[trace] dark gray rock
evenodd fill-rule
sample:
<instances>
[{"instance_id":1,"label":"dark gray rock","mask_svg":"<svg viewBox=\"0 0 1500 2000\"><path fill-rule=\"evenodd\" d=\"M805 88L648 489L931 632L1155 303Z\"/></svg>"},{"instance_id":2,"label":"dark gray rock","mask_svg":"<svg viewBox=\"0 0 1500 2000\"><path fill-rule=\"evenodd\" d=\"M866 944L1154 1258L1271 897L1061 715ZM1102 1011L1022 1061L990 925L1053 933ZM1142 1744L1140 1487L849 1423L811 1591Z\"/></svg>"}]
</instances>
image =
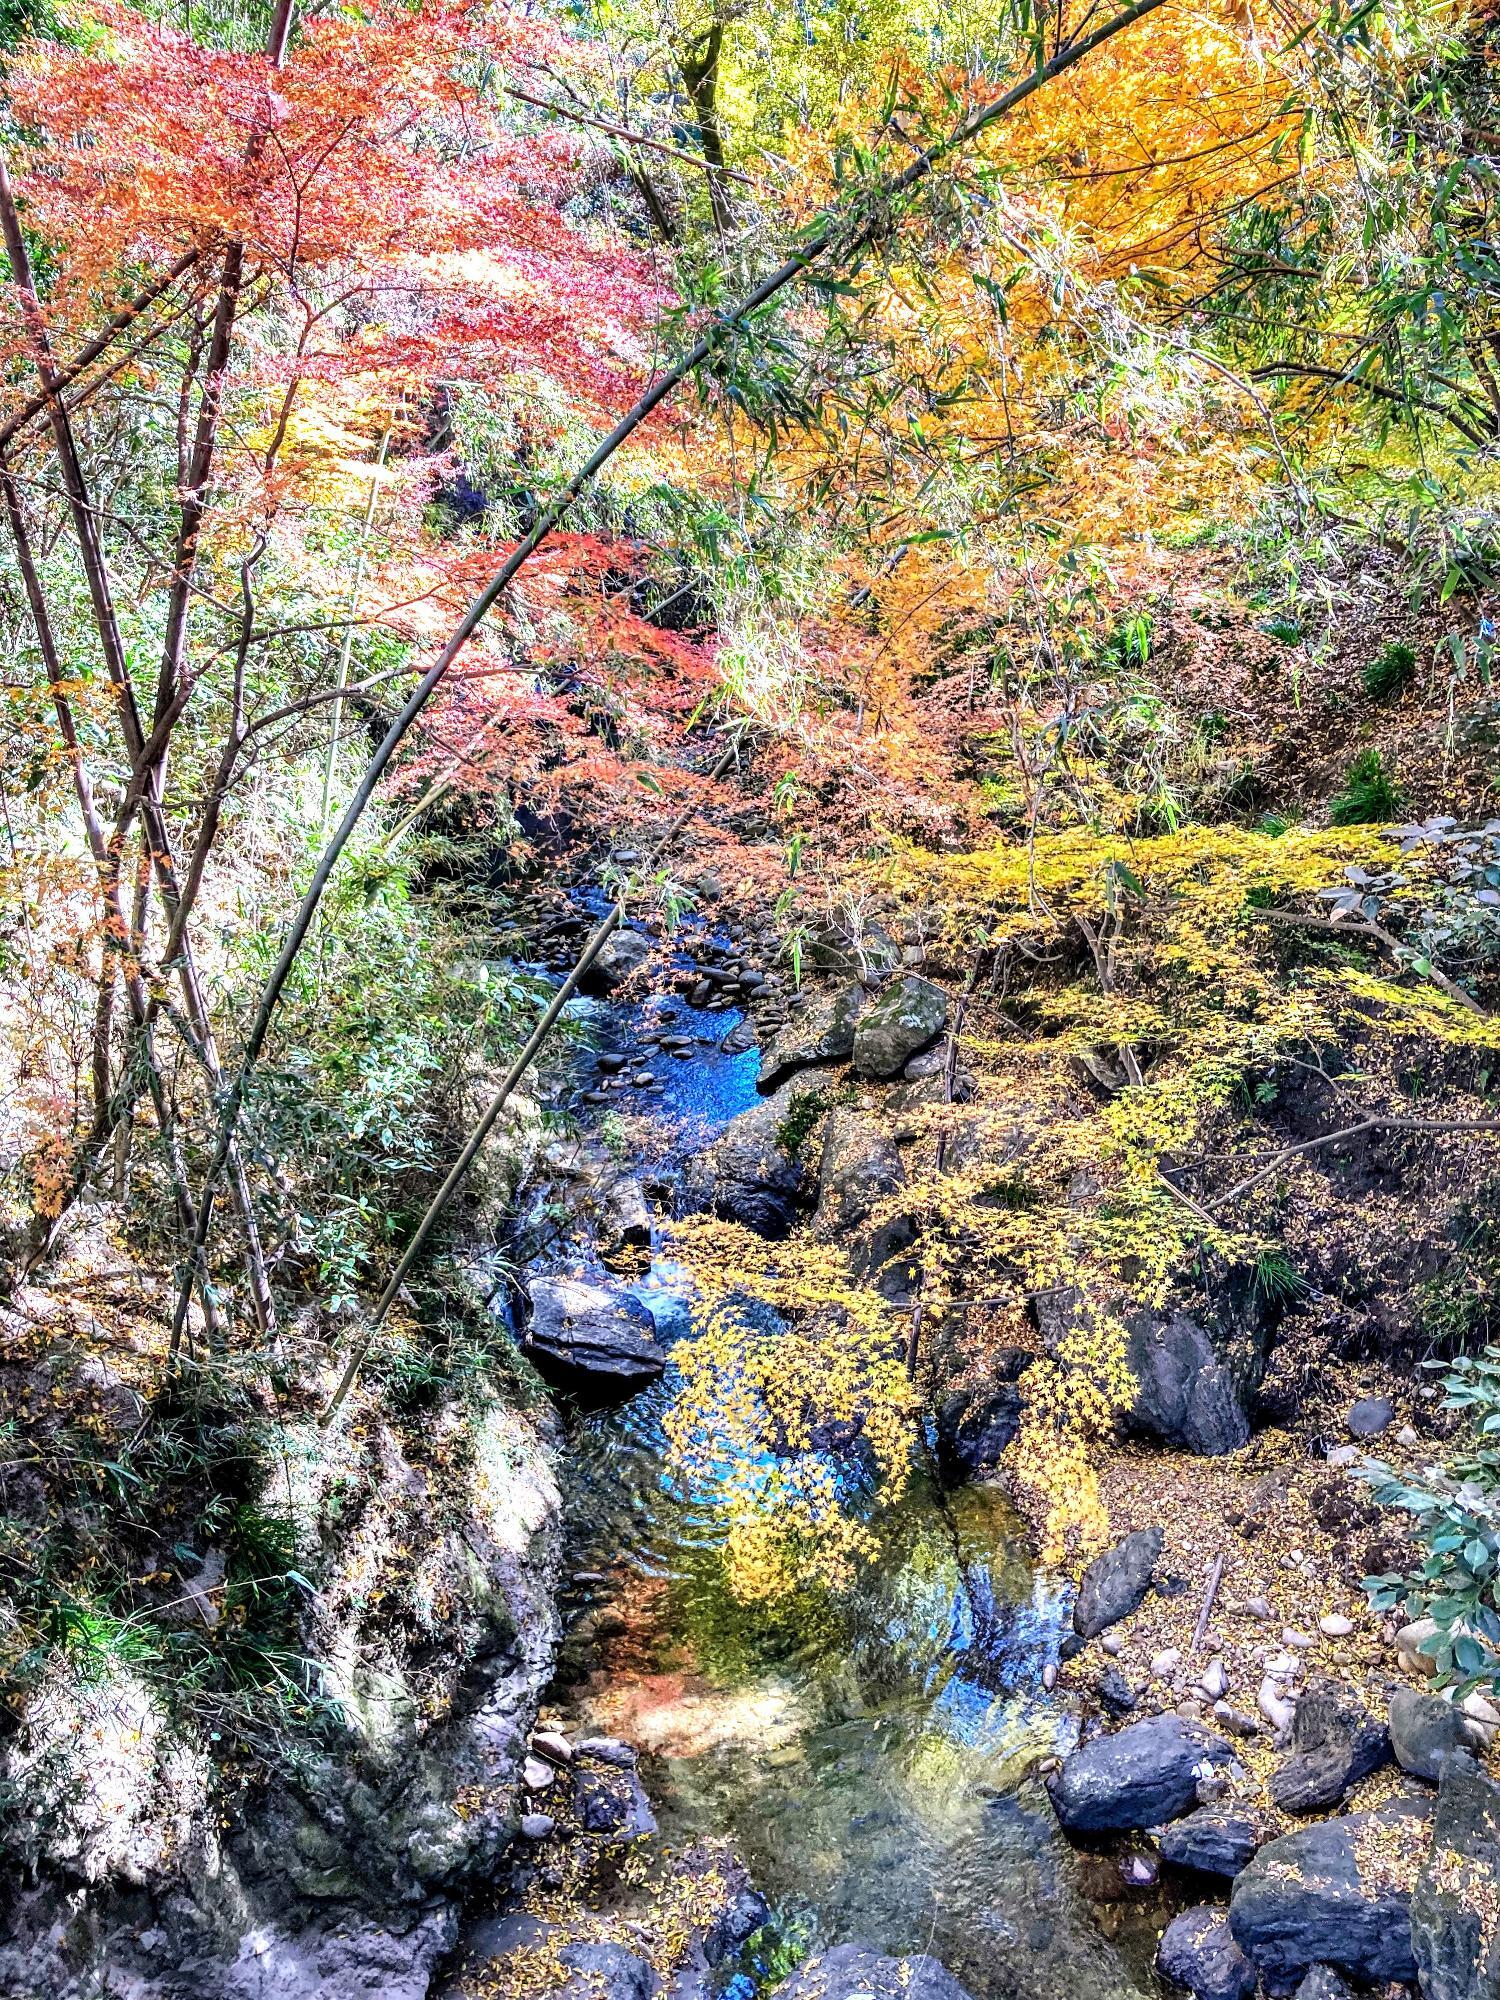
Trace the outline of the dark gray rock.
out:
<instances>
[{"instance_id":1,"label":"dark gray rock","mask_svg":"<svg viewBox=\"0 0 1500 2000\"><path fill-rule=\"evenodd\" d=\"M580 1392L600 1396L629 1395L661 1375L666 1359L657 1341L653 1316L639 1300L612 1285L549 1276L533 1279L528 1288L533 1313L525 1344L527 1353L545 1377Z\"/></svg>"},{"instance_id":2,"label":"dark gray rock","mask_svg":"<svg viewBox=\"0 0 1500 2000\"><path fill-rule=\"evenodd\" d=\"M651 2000L657 1986L656 1975L650 1964L618 1944L606 1943L566 1945L558 1954L560 1961L579 1975L564 1986L557 2000Z\"/></svg>"},{"instance_id":3,"label":"dark gray rock","mask_svg":"<svg viewBox=\"0 0 1500 2000\"><path fill-rule=\"evenodd\" d=\"M1163 1859L1182 1867L1233 1879L1248 1863L1262 1842L1263 1835L1256 1822L1247 1815L1222 1806L1204 1806L1164 1829L1157 1843Z\"/></svg>"},{"instance_id":4,"label":"dark gray rock","mask_svg":"<svg viewBox=\"0 0 1500 2000\"><path fill-rule=\"evenodd\" d=\"M869 995L861 985L817 987L808 994L807 1004L789 1019L764 1051L756 1085L764 1095L773 1092L798 1071L816 1065L847 1061L853 1053L856 1023L869 1001Z\"/></svg>"},{"instance_id":5,"label":"dark gray rock","mask_svg":"<svg viewBox=\"0 0 1500 2000\"><path fill-rule=\"evenodd\" d=\"M1070 1832L1100 1832L1147 1828L1179 1817L1197 1805L1199 1778L1234 1758L1228 1742L1178 1715L1163 1715L1131 1724L1116 1733L1098 1737L1069 1756L1048 1787L1060 1823Z\"/></svg>"},{"instance_id":6,"label":"dark gray rock","mask_svg":"<svg viewBox=\"0 0 1500 2000\"><path fill-rule=\"evenodd\" d=\"M1388 1398L1376 1397L1359 1400L1351 1406L1346 1419L1347 1426L1352 1435L1359 1438L1369 1438L1379 1435L1395 1420L1395 1407Z\"/></svg>"},{"instance_id":7,"label":"dark gray rock","mask_svg":"<svg viewBox=\"0 0 1500 2000\"><path fill-rule=\"evenodd\" d=\"M619 1768L634 1768L637 1761L637 1753L633 1747L619 1739L607 1737L591 1737L576 1741L574 1745L575 1757L595 1761Z\"/></svg>"},{"instance_id":8,"label":"dark gray rock","mask_svg":"<svg viewBox=\"0 0 1500 2000\"><path fill-rule=\"evenodd\" d=\"M1293 2000L1355 2000L1353 1989L1331 1966L1319 1965L1312 1967L1297 1987Z\"/></svg>"},{"instance_id":9,"label":"dark gray rock","mask_svg":"<svg viewBox=\"0 0 1500 2000\"><path fill-rule=\"evenodd\" d=\"M941 1032L948 1018L948 999L942 989L920 976L910 974L892 981L860 1017L854 1031L853 1065L862 1075L884 1079L899 1076L909 1059L932 1043Z\"/></svg>"},{"instance_id":10,"label":"dark gray rock","mask_svg":"<svg viewBox=\"0 0 1500 2000\"><path fill-rule=\"evenodd\" d=\"M1293 1756L1270 1776L1268 1788L1275 1803L1285 1811L1299 1815L1323 1810L1339 1802L1352 1785L1384 1763L1390 1755L1390 1734L1340 1682L1328 1678L1312 1681L1297 1704L1293 1728Z\"/></svg>"},{"instance_id":11,"label":"dark gray rock","mask_svg":"<svg viewBox=\"0 0 1500 2000\"><path fill-rule=\"evenodd\" d=\"M766 1899L751 1887L741 1888L705 1932L702 1943L703 1954L710 1966L716 1966L757 1932L769 1919L770 1907Z\"/></svg>"},{"instance_id":12,"label":"dark gray rock","mask_svg":"<svg viewBox=\"0 0 1500 2000\"><path fill-rule=\"evenodd\" d=\"M1172 1920L1161 1938L1157 1959L1158 1969L1167 1980L1190 1991L1197 2000L1250 2000L1258 1984L1257 1971L1236 1944L1222 1909L1203 1906L1186 1911Z\"/></svg>"},{"instance_id":13,"label":"dark gray rock","mask_svg":"<svg viewBox=\"0 0 1500 2000\"><path fill-rule=\"evenodd\" d=\"M622 985L649 957L653 948L650 940L638 931L621 928L609 938L596 956L580 984L586 991L609 993Z\"/></svg>"},{"instance_id":14,"label":"dark gray rock","mask_svg":"<svg viewBox=\"0 0 1500 2000\"><path fill-rule=\"evenodd\" d=\"M871 1119L844 1109L836 1109L828 1116L821 1158L814 1232L821 1241L848 1242L852 1266L859 1276L878 1269L913 1243L916 1231L910 1219L895 1215L874 1229L860 1233L877 1205L905 1185L906 1176L900 1153L891 1138Z\"/></svg>"},{"instance_id":15,"label":"dark gray rock","mask_svg":"<svg viewBox=\"0 0 1500 2000\"><path fill-rule=\"evenodd\" d=\"M885 1956L868 1944L852 1941L809 1959L792 1978L774 1990L773 2000L972 2000L966 1989L936 1960L922 1953L899 1959Z\"/></svg>"},{"instance_id":16,"label":"dark gray rock","mask_svg":"<svg viewBox=\"0 0 1500 2000\"><path fill-rule=\"evenodd\" d=\"M1378 1812L1358 1813L1317 1822L1265 1844L1235 1880L1230 1902L1230 1924L1237 1943L1267 1976L1295 1976L1316 1965L1328 1965L1362 1980L1413 1980L1416 1975L1409 1914L1410 1892L1430 1837L1427 1817L1409 1801L1398 1801Z\"/></svg>"},{"instance_id":17,"label":"dark gray rock","mask_svg":"<svg viewBox=\"0 0 1500 2000\"><path fill-rule=\"evenodd\" d=\"M789 1135L799 1121L792 1116L807 1088L793 1082L730 1121L716 1138L686 1164L682 1189L691 1208L708 1211L774 1240L786 1236L816 1193L815 1180L797 1151L792 1150Z\"/></svg>"},{"instance_id":18,"label":"dark gray rock","mask_svg":"<svg viewBox=\"0 0 1500 2000\"><path fill-rule=\"evenodd\" d=\"M1145 1597L1164 1543L1164 1532L1159 1526L1133 1532L1089 1564L1083 1574L1073 1612L1074 1629L1082 1639L1089 1640L1134 1612Z\"/></svg>"},{"instance_id":19,"label":"dark gray rock","mask_svg":"<svg viewBox=\"0 0 1500 2000\"><path fill-rule=\"evenodd\" d=\"M1019 1429L1021 1393L1013 1381L1002 1381L955 1392L944 1398L936 1413L939 1460L944 1477L954 1481L982 1477L995 1471Z\"/></svg>"},{"instance_id":20,"label":"dark gray rock","mask_svg":"<svg viewBox=\"0 0 1500 2000\"><path fill-rule=\"evenodd\" d=\"M1453 1703L1433 1695L1403 1686L1392 1695L1389 1705L1391 1746L1402 1769L1436 1783L1452 1756L1469 1756L1483 1748L1483 1732Z\"/></svg>"},{"instance_id":21,"label":"dark gray rock","mask_svg":"<svg viewBox=\"0 0 1500 2000\"><path fill-rule=\"evenodd\" d=\"M644 1790L632 1769L606 1768L598 1771L579 1771L575 1781L574 1804L579 1824L586 1831L631 1840L656 1832L657 1824Z\"/></svg>"},{"instance_id":22,"label":"dark gray rock","mask_svg":"<svg viewBox=\"0 0 1500 2000\"><path fill-rule=\"evenodd\" d=\"M1101 1707L1112 1717L1118 1719L1131 1712L1137 1705L1137 1695L1125 1675L1117 1666L1111 1665L1102 1672L1095 1683L1095 1691Z\"/></svg>"},{"instance_id":23,"label":"dark gray rock","mask_svg":"<svg viewBox=\"0 0 1500 2000\"><path fill-rule=\"evenodd\" d=\"M1229 1371L1220 1360L1211 1340L1197 1322L1181 1312L1165 1317L1142 1310L1127 1318L1127 1361L1138 1387L1128 1415L1133 1426L1160 1441L1181 1446L1199 1455L1216 1456L1241 1448L1250 1438L1249 1424Z\"/></svg>"},{"instance_id":24,"label":"dark gray rock","mask_svg":"<svg viewBox=\"0 0 1500 2000\"><path fill-rule=\"evenodd\" d=\"M1472 1759L1455 1756L1447 1761L1442 1774L1434 1821L1431 1852L1421 1871L1411 1899L1411 1936L1424 2000L1500 2000L1500 1785L1483 1773Z\"/></svg>"}]
</instances>

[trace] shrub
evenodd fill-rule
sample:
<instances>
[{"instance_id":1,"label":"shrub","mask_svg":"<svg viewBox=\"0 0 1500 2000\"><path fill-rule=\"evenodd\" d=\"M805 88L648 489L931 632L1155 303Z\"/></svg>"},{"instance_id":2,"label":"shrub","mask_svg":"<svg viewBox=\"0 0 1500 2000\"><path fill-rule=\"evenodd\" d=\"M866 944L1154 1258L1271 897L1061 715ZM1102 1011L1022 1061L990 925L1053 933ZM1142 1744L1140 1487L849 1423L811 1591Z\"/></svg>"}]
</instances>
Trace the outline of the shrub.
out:
<instances>
[{"instance_id":1,"label":"shrub","mask_svg":"<svg viewBox=\"0 0 1500 2000\"><path fill-rule=\"evenodd\" d=\"M1411 1620L1430 1616L1437 1629L1422 1649L1436 1661L1435 1685L1469 1690L1482 1683L1500 1693L1500 1415L1500 1346L1488 1345L1479 1353L1454 1362L1444 1380L1446 1407L1468 1414L1470 1443L1443 1467L1428 1468L1424 1483L1410 1482L1379 1461L1367 1461L1360 1471L1380 1503L1409 1513L1426 1556L1407 1577L1391 1574L1364 1578L1364 1586L1376 1610L1402 1612Z\"/></svg>"},{"instance_id":2,"label":"shrub","mask_svg":"<svg viewBox=\"0 0 1500 2000\"><path fill-rule=\"evenodd\" d=\"M1382 701L1396 698L1405 691L1415 677L1418 662L1414 651L1404 643L1394 642L1386 647L1378 657L1366 665L1361 676L1365 693L1373 700Z\"/></svg>"},{"instance_id":3,"label":"shrub","mask_svg":"<svg viewBox=\"0 0 1500 2000\"><path fill-rule=\"evenodd\" d=\"M1402 798L1398 786L1385 768L1379 750L1372 749L1361 753L1347 769L1344 790L1331 801L1329 809L1330 823L1335 826L1351 826L1391 821L1398 817L1402 808Z\"/></svg>"}]
</instances>

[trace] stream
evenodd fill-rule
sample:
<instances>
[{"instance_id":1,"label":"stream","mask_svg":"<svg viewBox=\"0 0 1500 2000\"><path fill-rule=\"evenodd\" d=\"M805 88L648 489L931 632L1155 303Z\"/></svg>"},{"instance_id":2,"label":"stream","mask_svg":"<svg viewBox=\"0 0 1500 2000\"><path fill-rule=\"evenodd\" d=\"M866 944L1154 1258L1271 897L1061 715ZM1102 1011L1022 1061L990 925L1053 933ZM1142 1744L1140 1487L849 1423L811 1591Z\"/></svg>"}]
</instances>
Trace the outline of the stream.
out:
<instances>
[{"instance_id":1,"label":"stream","mask_svg":"<svg viewBox=\"0 0 1500 2000\"><path fill-rule=\"evenodd\" d=\"M664 1841L678 1847L708 1837L730 1840L773 1910L769 1924L719 1975L732 2000L767 1991L804 1952L858 1937L894 1954L931 1951L981 2000L1112 2000L1151 1989L1152 1913L1123 1907L1115 1859L1076 1857L1062 1840L1032 1765L1076 1740L1076 1719L1043 1688L1072 1608L1066 1589L1032 1564L1025 1527L997 1486L971 1485L946 1494L920 1473L895 1505L862 1498L880 1552L846 1592L811 1591L784 1605L742 1604L731 1590L722 1556L727 1511L712 1479L689 1491L674 1478L662 1425L680 1383L670 1362L663 1379L617 1408L574 1414L565 1475L565 1639L550 1705L579 1733L618 1736L635 1745ZM672 1185L682 1158L755 1101L759 1052L721 1049L743 1017L659 994L638 1005L582 999L571 1007L581 1036L570 1098L585 1127L629 1133L632 1165L657 1192ZM653 1244L650 1269L630 1282L668 1346L691 1331L691 1302L671 1264ZM599 1053L631 1056L606 1112L582 1094ZM648 1035L693 1036L692 1059L651 1058L652 1084L633 1084ZM1082 1891L1082 1869L1105 1883L1104 1926Z\"/></svg>"}]
</instances>

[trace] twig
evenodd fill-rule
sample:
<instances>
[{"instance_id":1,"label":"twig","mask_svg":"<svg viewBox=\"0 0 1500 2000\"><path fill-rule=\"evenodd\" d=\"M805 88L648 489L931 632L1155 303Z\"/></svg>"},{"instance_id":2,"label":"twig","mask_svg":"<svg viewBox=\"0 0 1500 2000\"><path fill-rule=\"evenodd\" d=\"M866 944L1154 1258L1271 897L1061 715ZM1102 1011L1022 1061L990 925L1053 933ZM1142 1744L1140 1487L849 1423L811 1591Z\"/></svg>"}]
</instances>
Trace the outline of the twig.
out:
<instances>
[{"instance_id":1,"label":"twig","mask_svg":"<svg viewBox=\"0 0 1500 2000\"><path fill-rule=\"evenodd\" d=\"M1225 1565L1225 1555L1221 1552L1215 1559L1211 1569L1190 1647L1190 1653L1196 1653L1204 1642L1208 1623L1220 1586Z\"/></svg>"}]
</instances>

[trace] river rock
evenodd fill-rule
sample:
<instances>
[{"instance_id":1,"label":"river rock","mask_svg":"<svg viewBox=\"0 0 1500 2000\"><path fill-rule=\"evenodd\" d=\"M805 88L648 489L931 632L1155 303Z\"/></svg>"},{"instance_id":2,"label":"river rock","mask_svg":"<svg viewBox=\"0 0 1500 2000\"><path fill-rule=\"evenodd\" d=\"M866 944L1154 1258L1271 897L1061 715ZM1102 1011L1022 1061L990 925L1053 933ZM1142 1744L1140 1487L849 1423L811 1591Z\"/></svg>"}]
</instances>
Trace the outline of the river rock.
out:
<instances>
[{"instance_id":1,"label":"river rock","mask_svg":"<svg viewBox=\"0 0 1500 2000\"><path fill-rule=\"evenodd\" d=\"M875 1121L850 1110L835 1109L828 1117L821 1156L814 1233L822 1241L849 1243L852 1266L859 1276L878 1269L913 1243L915 1230L910 1218L896 1216L870 1231L861 1230L876 1206L906 1184L905 1170L897 1146Z\"/></svg>"},{"instance_id":2,"label":"river rock","mask_svg":"<svg viewBox=\"0 0 1500 2000\"><path fill-rule=\"evenodd\" d=\"M1101 1707L1113 1718L1118 1719L1134 1710L1137 1704L1137 1697L1130 1683L1118 1666L1110 1666L1101 1673L1095 1684L1095 1691Z\"/></svg>"},{"instance_id":3,"label":"river rock","mask_svg":"<svg viewBox=\"0 0 1500 2000\"><path fill-rule=\"evenodd\" d=\"M869 1944L857 1941L844 1944L809 1959L791 1979L774 1989L773 2000L972 2000L966 1989L936 1960L922 1953L899 1959L885 1956Z\"/></svg>"},{"instance_id":4,"label":"river rock","mask_svg":"<svg viewBox=\"0 0 1500 2000\"><path fill-rule=\"evenodd\" d=\"M1265 1844L1235 1880L1230 1902L1230 1925L1238 1945L1266 1974L1281 1980L1323 1963L1364 1981L1413 1980L1416 1974L1409 1913L1411 1891L1430 1836L1425 1812L1410 1801L1396 1801L1379 1812L1357 1813L1317 1822Z\"/></svg>"},{"instance_id":5,"label":"river rock","mask_svg":"<svg viewBox=\"0 0 1500 2000\"><path fill-rule=\"evenodd\" d=\"M1437 1635L1436 1621L1428 1616L1407 1624L1396 1633L1395 1642L1399 1663L1406 1671L1430 1677L1437 1672L1436 1656L1423 1649Z\"/></svg>"},{"instance_id":6,"label":"river rock","mask_svg":"<svg viewBox=\"0 0 1500 2000\"><path fill-rule=\"evenodd\" d=\"M619 1768L634 1768L637 1762L637 1753L633 1747L619 1739L608 1737L589 1737L577 1741L574 1745L575 1757L587 1759Z\"/></svg>"},{"instance_id":7,"label":"river rock","mask_svg":"<svg viewBox=\"0 0 1500 2000\"><path fill-rule=\"evenodd\" d=\"M1198 1804L1198 1783L1217 1766L1230 1763L1234 1755L1226 1740L1177 1715L1163 1715L1129 1725L1115 1733L1095 1738L1068 1757L1048 1787L1059 1821L1068 1832L1086 1833L1148 1828L1179 1817Z\"/></svg>"},{"instance_id":8,"label":"river rock","mask_svg":"<svg viewBox=\"0 0 1500 2000\"><path fill-rule=\"evenodd\" d=\"M607 1768L600 1771L580 1771L576 1779L574 1803L579 1824L587 1832L612 1835L624 1841L655 1833L657 1824L644 1790L632 1769Z\"/></svg>"},{"instance_id":9,"label":"river rock","mask_svg":"<svg viewBox=\"0 0 1500 2000\"><path fill-rule=\"evenodd\" d=\"M1470 1755L1485 1748L1483 1730L1456 1705L1440 1696L1402 1687L1392 1695L1389 1706L1391 1744L1401 1768L1423 1779L1438 1782L1451 1757Z\"/></svg>"},{"instance_id":10,"label":"river rock","mask_svg":"<svg viewBox=\"0 0 1500 2000\"><path fill-rule=\"evenodd\" d=\"M1258 1984L1258 1973L1236 1943L1222 1909L1202 1905L1184 1912L1172 1920L1161 1938L1157 1958L1158 1969L1166 1979L1189 1990L1197 2000L1250 2000Z\"/></svg>"},{"instance_id":11,"label":"river rock","mask_svg":"<svg viewBox=\"0 0 1500 2000\"><path fill-rule=\"evenodd\" d=\"M621 1288L583 1280L548 1276L532 1279L528 1288L533 1313L525 1350L544 1376L574 1390L604 1397L630 1395L661 1375L666 1359L655 1337L655 1322L643 1303Z\"/></svg>"},{"instance_id":12,"label":"river rock","mask_svg":"<svg viewBox=\"0 0 1500 2000\"><path fill-rule=\"evenodd\" d=\"M1326 1965L1318 1965L1311 1968L1297 1987L1293 2000L1355 2000L1353 1990L1337 1971Z\"/></svg>"},{"instance_id":13,"label":"river rock","mask_svg":"<svg viewBox=\"0 0 1500 2000\"><path fill-rule=\"evenodd\" d=\"M1450 1758L1443 1770L1434 1820L1431 1852L1420 1872L1411 1900L1411 1936L1424 2000L1500 2000L1500 1786L1467 1757Z\"/></svg>"},{"instance_id":14,"label":"river rock","mask_svg":"<svg viewBox=\"0 0 1500 2000\"><path fill-rule=\"evenodd\" d=\"M622 928L613 933L596 956L580 983L584 990L599 993L610 993L623 984L651 955L651 941L638 931Z\"/></svg>"},{"instance_id":15,"label":"river rock","mask_svg":"<svg viewBox=\"0 0 1500 2000\"><path fill-rule=\"evenodd\" d=\"M1233 1878L1248 1864L1262 1842L1263 1835L1256 1822L1247 1815L1222 1806L1204 1806L1163 1829L1157 1844L1164 1860L1199 1872Z\"/></svg>"},{"instance_id":16,"label":"river rock","mask_svg":"<svg viewBox=\"0 0 1500 2000\"><path fill-rule=\"evenodd\" d=\"M943 1029L948 1017L948 998L941 988L920 976L909 974L892 981L858 1019L853 1039L853 1064L861 1074L875 1078L892 1078L898 1076L910 1058L933 1042Z\"/></svg>"},{"instance_id":17,"label":"river rock","mask_svg":"<svg viewBox=\"0 0 1500 2000\"><path fill-rule=\"evenodd\" d=\"M555 2000L652 2000L657 1984L655 1972L650 1963L615 1942L573 1944L563 1947L558 1954L560 1962L579 1975L566 1983Z\"/></svg>"},{"instance_id":18,"label":"river rock","mask_svg":"<svg viewBox=\"0 0 1500 2000\"><path fill-rule=\"evenodd\" d=\"M792 1016L764 1050L756 1087L766 1095L776 1090L795 1073L811 1066L848 1060L853 1053L856 1024L870 997L861 985L818 987L809 994L806 1007Z\"/></svg>"},{"instance_id":19,"label":"river rock","mask_svg":"<svg viewBox=\"0 0 1500 2000\"><path fill-rule=\"evenodd\" d=\"M793 1115L806 1090L789 1083L772 1096L729 1121L718 1136L687 1163L683 1179L683 1191L691 1208L709 1211L774 1240L786 1236L815 1193L815 1182L793 1144L791 1133L798 1121Z\"/></svg>"},{"instance_id":20,"label":"river rock","mask_svg":"<svg viewBox=\"0 0 1500 2000\"><path fill-rule=\"evenodd\" d=\"M1395 1409L1390 1400L1383 1397L1361 1399L1354 1403L1347 1413L1346 1424L1352 1435L1363 1439L1379 1435L1394 1421Z\"/></svg>"},{"instance_id":21,"label":"river rock","mask_svg":"<svg viewBox=\"0 0 1500 2000\"><path fill-rule=\"evenodd\" d=\"M1311 1682L1297 1703L1292 1736L1294 1755L1269 1778L1268 1789L1276 1805L1293 1814L1317 1812L1337 1803L1351 1786L1387 1760L1392 1743L1388 1732L1338 1680L1322 1679Z\"/></svg>"},{"instance_id":22,"label":"river rock","mask_svg":"<svg viewBox=\"0 0 1500 2000\"><path fill-rule=\"evenodd\" d=\"M771 1914L768 1900L747 1885L738 1891L705 1932L702 1942L703 1954L710 1966L717 1966L765 1925Z\"/></svg>"},{"instance_id":23,"label":"river rock","mask_svg":"<svg viewBox=\"0 0 1500 2000\"><path fill-rule=\"evenodd\" d=\"M992 1475L1020 1427L1021 1392L1015 1379L987 1380L949 1393L937 1406L936 1423L939 1464L945 1478L955 1481ZM1004 1350L1006 1356L1015 1355L1017 1376L1033 1357L1018 1350Z\"/></svg>"},{"instance_id":24,"label":"river rock","mask_svg":"<svg viewBox=\"0 0 1500 2000\"><path fill-rule=\"evenodd\" d=\"M1128 1535L1089 1564L1082 1576L1073 1612L1074 1630L1086 1641L1135 1612L1146 1595L1165 1540L1161 1527L1150 1527Z\"/></svg>"},{"instance_id":25,"label":"river rock","mask_svg":"<svg viewBox=\"0 0 1500 2000\"><path fill-rule=\"evenodd\" d=\"M1127 1318L1127 1363L1138 1386L1128 1414L1132 1426L1163 1442L1177 1445L1199 1455L1218 1456L1241 1448L1250 1438L1249 1424L1230 1375L1205 1331L1192 1319L1179 1311L1166 1317L1140 1310Z\"/></svg>"}]
</instances>

